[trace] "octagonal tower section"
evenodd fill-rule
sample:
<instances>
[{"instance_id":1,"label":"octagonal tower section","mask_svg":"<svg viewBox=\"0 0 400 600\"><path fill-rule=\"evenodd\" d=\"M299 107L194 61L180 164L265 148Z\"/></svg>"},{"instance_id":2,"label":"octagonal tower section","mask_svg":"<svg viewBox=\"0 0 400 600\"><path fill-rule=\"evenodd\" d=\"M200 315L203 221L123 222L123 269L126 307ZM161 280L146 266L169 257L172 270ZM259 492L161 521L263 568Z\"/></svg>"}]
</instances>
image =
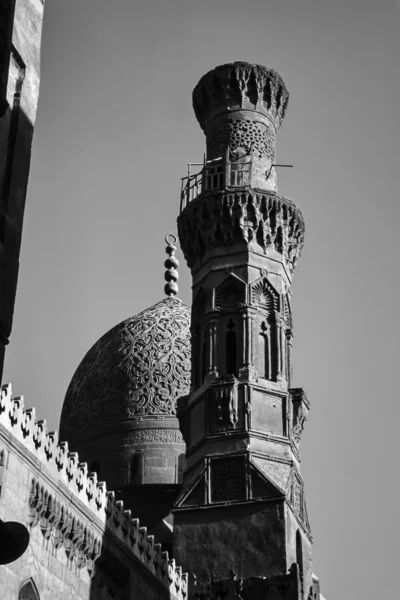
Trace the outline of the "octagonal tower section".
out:
<instances>
[{"instance_id":1,"label":"octagonal tower section","mask_svg":"<svg viewBox=\"0 0 400 600\"><path fill-rule=\"evenodd\" d=\"M291 280L303 245L304 225L302 214L292 201L278 194L275 167L276 133L283 119L288 102L288 92L280 76L274 71L261 66L241 62L220 66L203 76L193 91L194 112L206 136L206 154L201 170L183 179L178 229L181 246L193 278L192 322L192 381L190 394L180 407L179 416L186 443L186 464L182 493L175 507L174 557L202 581L210 580L212 571L224 579L232 569L241 577L285 577L294 563L298 565L301 583L300 597L305 597L312 585L311 556L311 538L300 471L299 441L309 404L303 389L292 389L292 345Z\"/></svg>"}]
</instances>

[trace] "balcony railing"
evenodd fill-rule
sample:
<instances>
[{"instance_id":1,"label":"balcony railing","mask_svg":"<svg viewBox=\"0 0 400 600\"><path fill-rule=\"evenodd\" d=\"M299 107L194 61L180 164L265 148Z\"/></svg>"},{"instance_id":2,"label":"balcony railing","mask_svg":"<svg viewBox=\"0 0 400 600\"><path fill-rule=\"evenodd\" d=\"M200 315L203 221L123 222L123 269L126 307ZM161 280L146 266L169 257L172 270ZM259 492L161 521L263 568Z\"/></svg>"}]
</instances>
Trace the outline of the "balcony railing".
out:
<instances>
[{"instance_id":1,"label":"balcony railing","mask_svg":"<svg viewBox=\"0 0 400 600\"><path fill-rule=\"evenodd\" d=\"M188 175L182 179L180 210L182 211L187 205L198 197L203 191L245 186L250 184L251 166L251 160L246 161L240 160L234 161L218 159L211 162L204 164L202 169L195 174L191 174L191 167L201 165L201 163L192 163L188 164Z\"/></svg>"}]
</instances>

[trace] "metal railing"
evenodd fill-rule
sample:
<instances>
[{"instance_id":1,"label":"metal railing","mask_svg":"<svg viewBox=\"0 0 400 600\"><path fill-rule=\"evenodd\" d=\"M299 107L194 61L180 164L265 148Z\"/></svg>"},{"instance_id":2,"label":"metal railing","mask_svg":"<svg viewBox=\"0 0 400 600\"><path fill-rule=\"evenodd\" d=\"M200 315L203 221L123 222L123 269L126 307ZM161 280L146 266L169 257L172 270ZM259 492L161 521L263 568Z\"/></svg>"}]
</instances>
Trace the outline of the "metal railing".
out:
<instances>
[{"instance_id":1,"label":"metal railing","mask_svg":"<svg viewBox=\"0 0 400 600\"><path fill-rule=\"evenodd\" d=\"M233 161L227 160L222 163L222 157L207 163L188 163L188 175L182 179L181 190L180 211L182 211L188 204L194 200L205 190L212 190L221 189L225 187L242 187L250 184L251 162ZM204 166L199 172L191 175L191 166Z\"/></svg>"},{"instance_id":2,"label":"metal railing","mask_svg":"<svg viewBox=\"0 0 400 600\"><path fill-rule=\"evenodd\" d=\"M187 204L193 200L202 193L203 183L203 168L201 171L193 175L187 176L189 177L182 178L181 194L180 211L182 211L187 205Z\"/></svg>"}]
</instances>

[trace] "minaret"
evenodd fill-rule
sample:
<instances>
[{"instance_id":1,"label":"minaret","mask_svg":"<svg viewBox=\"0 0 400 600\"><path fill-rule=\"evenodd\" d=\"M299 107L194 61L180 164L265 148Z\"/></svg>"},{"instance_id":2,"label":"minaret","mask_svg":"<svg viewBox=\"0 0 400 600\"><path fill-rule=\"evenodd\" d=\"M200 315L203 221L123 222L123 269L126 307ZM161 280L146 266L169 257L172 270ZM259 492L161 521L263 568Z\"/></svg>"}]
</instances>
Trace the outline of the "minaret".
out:
<instances>
[{"instance_id":1,"label":"minaret","mask_svg":"<svg viewBox=\"0 0 400 600\"><path fill-rule=\"evenodd\" d=\"M206 137L206 156L201 171L183 181L178 229L181 247L193 277L192 328L192 387L189 396L180 403L179 415L187 449L182 491L174 510L174 557L186 570L193 571L200 582L228 578L232 569L239 578L279 578L297 572L298 598L307 598L312 585L311 548L312 541L305 503L303 479L300 472L299 443L309 405L303 389L292 389L292 347L291 280L303 244L304 224L302 214L292 201L277 193L275 146L277 131L284 117L289 97L285 84L276 72L259 65L238 62L217 67L202 77L193 92L193 108Z\"/></svg>"}]
</instances>

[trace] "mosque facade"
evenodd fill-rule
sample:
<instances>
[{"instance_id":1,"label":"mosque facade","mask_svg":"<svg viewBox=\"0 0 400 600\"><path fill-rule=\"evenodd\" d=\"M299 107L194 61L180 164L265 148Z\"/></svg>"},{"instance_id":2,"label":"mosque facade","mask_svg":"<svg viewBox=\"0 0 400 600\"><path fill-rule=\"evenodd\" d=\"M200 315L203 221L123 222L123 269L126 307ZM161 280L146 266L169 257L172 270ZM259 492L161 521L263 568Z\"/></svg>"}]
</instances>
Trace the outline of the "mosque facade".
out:
<instances>
[{"instance_id":1,"label":"mosque facade","mask_svg":"<svg viewBox=\"0 0 400 600\"><path fill-rule=\"evenodd\" d=\"M21 523L29 533L29 546L19 558L11 561L12 548L0 552L0 597L6 600L159 600L323 600L318 579L312 572L312 538L300 465L300 442L310 404L305 391L292 383L293 325L291 283L304 241L304 220L300 209L277 191L276 134L284 118L290 96L279 74L260 65L238 62L217 66L202 77L193 92L193 110L207 141L203 166L183 180L177 225L180 248L193 276L192 307L185 306L178 296L178 240L172 233L166 237L165 298L106 332L83 357L65 394L58 435L18 396L13 395L10 383L2 385L0 403L0 517L2 524ZM0 25L2 29L0 99L1 162L0 179L2 186L0 268L1 330L2 356L10 335L17 279L24 206L39 85L40 34L43 15L43 0L4 0L0 5Z\"/></svg>"}]
</instances>

